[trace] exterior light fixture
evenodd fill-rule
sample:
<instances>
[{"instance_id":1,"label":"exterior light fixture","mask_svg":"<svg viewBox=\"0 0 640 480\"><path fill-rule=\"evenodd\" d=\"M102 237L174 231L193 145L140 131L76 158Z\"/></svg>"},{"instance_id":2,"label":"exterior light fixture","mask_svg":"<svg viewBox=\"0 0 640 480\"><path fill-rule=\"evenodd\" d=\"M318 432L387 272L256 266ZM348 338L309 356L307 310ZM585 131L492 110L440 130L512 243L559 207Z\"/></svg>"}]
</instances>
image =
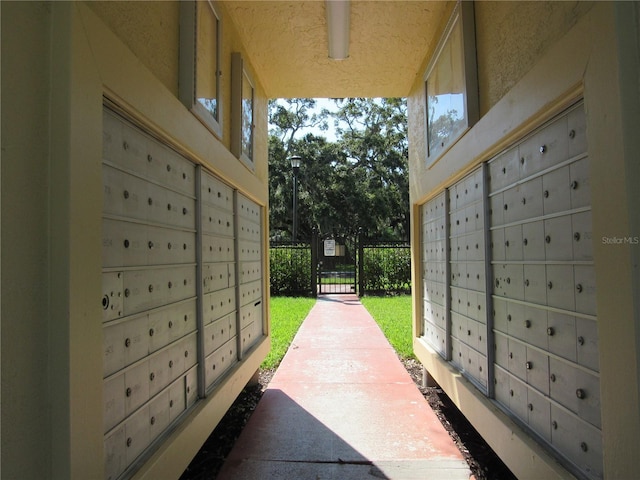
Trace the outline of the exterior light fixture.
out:
<instances>
[{"instance_id":1,"label":"exterior light fixture","mask_svg":"<svg viewBox=\"0 0 640 480\"><path fill-rule=\"evenodd\" d=\"M296 155L289 158L290 163L293 171L293 210L292 214L293 218L292 233L292 242L294 245L297 240L297 206L298 186L297 177L299 169L301 165L302 159L301 157Z\"/></svg>"},{"instance_id":2,"label":"exterior light fixture","mask_svg":"<svg viewBox=\"0 0 640 480\"><path fill-rule=\"evenodd\" d=\"M350 8L350 0L325 0L328 38L328 55L330 59L341 60L346 59L349 55Z\"/></svg>"}]
</instances>

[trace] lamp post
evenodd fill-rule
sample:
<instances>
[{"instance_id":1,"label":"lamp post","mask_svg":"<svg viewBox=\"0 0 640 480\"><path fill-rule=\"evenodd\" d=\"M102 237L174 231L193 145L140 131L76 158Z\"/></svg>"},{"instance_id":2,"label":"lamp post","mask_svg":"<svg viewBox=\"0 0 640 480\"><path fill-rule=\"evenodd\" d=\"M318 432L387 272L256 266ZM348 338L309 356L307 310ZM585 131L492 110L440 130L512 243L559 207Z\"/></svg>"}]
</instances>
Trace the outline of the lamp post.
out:
<instances>
[{"instance_id":1,"label":"lamp post","mask_svg":"<svg viewBox=\"0 0 640 480\"><path fill-rule=\"evenodd\" d=\"M289 158L293 172L293 218L292 241L294 244L297 240L297 206L298 186L297 177L301 163L302 159L301 157L296 155Z\"/></svg>"}]
</instances>

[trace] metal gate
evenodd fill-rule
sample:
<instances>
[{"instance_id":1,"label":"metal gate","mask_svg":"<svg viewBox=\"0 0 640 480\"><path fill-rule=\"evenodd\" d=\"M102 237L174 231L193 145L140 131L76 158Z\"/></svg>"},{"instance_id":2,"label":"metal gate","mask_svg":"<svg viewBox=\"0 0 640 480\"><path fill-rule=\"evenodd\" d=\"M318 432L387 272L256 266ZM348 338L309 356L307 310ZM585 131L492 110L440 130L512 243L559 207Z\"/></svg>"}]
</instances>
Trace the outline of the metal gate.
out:
<instances>
[{"instance_id":1,"label":"metal gate","mask_svg":"<svg viewBox=\"0 0 640 480\"><path fill-rule=\"evenodd\" d=\"M345 294L356 293L357 277L357 253L356 236L339 237L334 236L326 238L317 237L318 267L317 266L318 283L318 294Z\"/></svg>"}]
</instances>

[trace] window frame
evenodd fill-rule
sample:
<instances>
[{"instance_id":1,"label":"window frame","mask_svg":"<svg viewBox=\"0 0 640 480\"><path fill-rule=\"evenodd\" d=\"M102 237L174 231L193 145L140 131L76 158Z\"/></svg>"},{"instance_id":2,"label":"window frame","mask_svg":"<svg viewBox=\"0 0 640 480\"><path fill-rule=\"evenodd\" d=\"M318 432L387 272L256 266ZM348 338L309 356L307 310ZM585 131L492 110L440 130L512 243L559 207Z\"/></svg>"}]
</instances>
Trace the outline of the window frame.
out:
<instances>
[{"instance_id":1,"label":"window frame","mask_svg":"<svg viewBox=\"0 0 640 480\"><path fill-rule=\"evenodd\" d=\"M246 165L251 170L255 170L254 160L255 140L254 136L255 130L255 84L251 75L245 65L245 61L239 52L233 52L231 60L231 97L232 101L231 118L231 152ZM250 105L250 118L247 126L246 117L245 99L249 97ZM249 137L248 143L245 140L248 127ZM250 89L249 92L246 91L245 84L245 80Z\"/></svg>"}]
</instances>

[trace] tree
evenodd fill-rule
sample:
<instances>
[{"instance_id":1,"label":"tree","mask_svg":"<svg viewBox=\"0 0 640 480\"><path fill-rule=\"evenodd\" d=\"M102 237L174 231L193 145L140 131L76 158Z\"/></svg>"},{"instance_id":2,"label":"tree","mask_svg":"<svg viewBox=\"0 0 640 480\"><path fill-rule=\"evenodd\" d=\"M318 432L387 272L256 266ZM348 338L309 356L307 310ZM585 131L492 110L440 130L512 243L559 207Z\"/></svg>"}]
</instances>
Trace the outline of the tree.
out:
<instances>
[{"instance_id":1,"label":"tree","mask_svg":"<svg viewBox=\"0 0 640 480\"><path fill-rule=\"evenodd\" d=\"M269 141L270 224L272 237L290 238L290 227L292 223L292 174L288 159L293 154L302 156L304 160L299 173L299 233L302 238L310 233L312 228L318 228L321 233L353 233L361 227L371 235L391 239L407 238L409 225L406 120L406 103L404 99L371 99L355 98L335 101L338 108L334 114L323 110L320 117L314 117L309 110L313 105L307 100L289 101L296 107L293 113L287 113L279 107L270 106L270 118L275 122ZM339 138L337 142L328 142L324 137L308 134L301 138L294 136L305 126L318 122L325 127L328 116L333 116Z\"/></svg>"}]
</instances>

